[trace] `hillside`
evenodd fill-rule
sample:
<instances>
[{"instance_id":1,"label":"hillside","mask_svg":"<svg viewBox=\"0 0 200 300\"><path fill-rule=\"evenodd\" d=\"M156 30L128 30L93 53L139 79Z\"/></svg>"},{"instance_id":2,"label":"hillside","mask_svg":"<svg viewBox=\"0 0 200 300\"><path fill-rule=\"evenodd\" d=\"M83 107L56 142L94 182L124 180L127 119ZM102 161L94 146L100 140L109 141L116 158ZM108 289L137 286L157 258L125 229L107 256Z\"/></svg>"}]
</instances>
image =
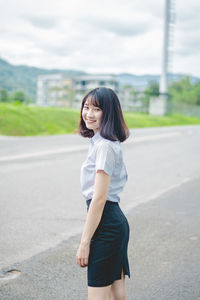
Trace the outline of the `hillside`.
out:
<instances>
[{"instance_id":1,"label":"hillside","mask_svg":"<svg viewBox=\"0 0 200 300\"><path fill-rule=\"evenodd\" d=\"M22 90L29 95L29 97L33 100L33 102L36 97L37 80L37 76L43 74L47 74L60 73L61 71L57 69L54 69L50 70L37 68L35 67L31 67L23 65L16 66L11 64L0 58L0 88L5 89L10 92L18 90ZM79 71L68 70L62 71L62 73L63 73L70 76L75 75L81 75L86 73Z\"/></svg>"},{"instance_id":2,"label":"hillside","mask_svg":"<svg viewBox=\"0 0 200 300\"><path fill-rule=\"evenodd\" d=\"M51 70L33 67L22 65L18 65L16 66L11 64L0 58L0 89L5 89L10 92L18 90L23 90L34 102L36 98L37 80L37 76L42 74L46 74L61 73L65 74L68 76L75 76L87 74L86 72L81 71L67 70L51 69ZM147 86L149 82L154 81L160 82L160 75L137 75L126 73L122 73L120 74L116 74L116 78L119 82L120 86L127 85L132 85L135 87L142 87ZM178 80L187 74L169 74L168 78L169 81ZM199 78L191 76L191 82L195 83L200 80Z\"/></svg>"}]
</instances>

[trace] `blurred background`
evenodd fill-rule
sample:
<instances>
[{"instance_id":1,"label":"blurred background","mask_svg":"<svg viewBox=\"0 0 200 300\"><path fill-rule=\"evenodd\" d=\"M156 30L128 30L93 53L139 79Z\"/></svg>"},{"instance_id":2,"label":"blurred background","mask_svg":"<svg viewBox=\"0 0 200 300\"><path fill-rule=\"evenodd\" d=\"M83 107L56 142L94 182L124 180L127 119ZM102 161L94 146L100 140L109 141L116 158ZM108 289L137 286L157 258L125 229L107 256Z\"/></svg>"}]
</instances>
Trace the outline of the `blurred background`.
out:
<instances>
[{"instance_id":1,"label":"blurred background","mask_svg":"<svg viewBox=\"0 0 200 300\"><path fill-rule=\"evenodd\" d=\"M1 43L0 54L0 103L30 104L42 107L47 106L80 108L81 101L86 92L97 86L105 86L113 88L118 94L124 111L138 112L153 115L179 114L187 116L200 117L200 99L199 68L200 54L199 33L200 23L198 14L200 5L198 0L179 0L107 1L98 2L89 0L61 1L18 1L8 0L7 2L1 1L0 20L1 27L0 34ZM12 123L9 130L1 126L0 133L15 135L32 135L32 133L19 128L17 132L11 130ZM67 127L64 131L57 128L54 133L67 132ZM175 122L181 123L180 117ZM52 132L47 127L47 134ZM198 122L197 119L189 122Z\"/></svg>"},{"instance_id":2,"label":"blurred background","mask_svg":"<svg viewBox=\"0 0 200 300\"><path fill-rule=\"evenodd\" d=\"M200 262L199 210L200 188L200 70L199 66L200 58L200 0L104 0L100 1L88 0L33 0L0 0L0 282L0 300L38 299L81 300L87 297L86 275L85 270L80 271L75 263L75 257L86 215L86 204L81 194L79 179L81 165L86 158L90 141L77 134L82 97L89 91L98 86L111 87L119 97L126 122L130 130L130 136L122 145L129 180L120 196L120 206L126 214L130 224L131 233L129 248L129 256L132 275L131 280L127 280L127 299L142 300L185 300L200 299Z\"/></svg>"}]
</instances>

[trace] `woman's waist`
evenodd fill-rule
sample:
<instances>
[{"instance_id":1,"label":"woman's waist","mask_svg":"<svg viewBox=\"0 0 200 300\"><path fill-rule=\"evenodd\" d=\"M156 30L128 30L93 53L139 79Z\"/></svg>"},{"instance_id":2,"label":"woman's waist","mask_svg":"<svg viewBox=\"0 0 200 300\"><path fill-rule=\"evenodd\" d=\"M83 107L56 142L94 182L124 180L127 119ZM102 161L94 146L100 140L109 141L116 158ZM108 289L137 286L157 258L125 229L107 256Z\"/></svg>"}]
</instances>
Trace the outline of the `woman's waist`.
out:
<instances>
[{"instance_id":1,"label":"woman's waist","mask_svg":"<svg viewBox=\"0 0 200 300\"><path fill-rule=\"evenodd\" d=\"M106 226L110 227L115 226L121 226L119 225L123 223L128 221L127 220L123 212L122 211L118 202L110 201L109 199L107 200L106 200L104 208L102 214L100 224L102 224L98 226ZM92 200L92 199L90 199L86 201L87 203L87 212L89 209L90 204Z\"/></svg>"},{"instance_id":2,"label":"woman's waist","mask_svg":"<svg viewBox=\"0 0 200 300\"><path fill-rule=\"evenodd\" d=\"M105 206L115 205L116 207L116 205L119 206L119 202L115 201L110 201L112 200L107 199L105 203ZM87 199L89 200L86 200L87 207L89 207L90 203L91 203L92 199Z\"/></svg>"}]
</instances>

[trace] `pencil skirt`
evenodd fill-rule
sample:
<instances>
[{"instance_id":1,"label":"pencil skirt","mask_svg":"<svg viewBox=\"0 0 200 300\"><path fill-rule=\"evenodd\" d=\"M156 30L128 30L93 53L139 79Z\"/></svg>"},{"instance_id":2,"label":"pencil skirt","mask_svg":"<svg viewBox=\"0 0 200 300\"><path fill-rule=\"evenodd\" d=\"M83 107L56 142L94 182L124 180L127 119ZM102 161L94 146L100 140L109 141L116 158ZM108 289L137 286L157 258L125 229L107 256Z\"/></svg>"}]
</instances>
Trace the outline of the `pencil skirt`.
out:
<instances>
[{"instance_id":1,"label":"pencil skirt","mask_svg":"<svg viewBox=\"0 0 200 300\"><path fill-rule=\"evenodd\" d=\"M130 228L127 219L121 209L118 203L107 200L105 204L101 219L99 224L92 237L90 244L90 251L88 260L87 277L88 282L88 286L96 287L100 287L107 286L111 284L116 280L121 279L121 274L123 269L125 275L128 275L130 279L130 272L128 258L128 247ZM88 212L91 200L90 199L86 201L87 203L87 210Z\"/></svg>"}]
</instances>

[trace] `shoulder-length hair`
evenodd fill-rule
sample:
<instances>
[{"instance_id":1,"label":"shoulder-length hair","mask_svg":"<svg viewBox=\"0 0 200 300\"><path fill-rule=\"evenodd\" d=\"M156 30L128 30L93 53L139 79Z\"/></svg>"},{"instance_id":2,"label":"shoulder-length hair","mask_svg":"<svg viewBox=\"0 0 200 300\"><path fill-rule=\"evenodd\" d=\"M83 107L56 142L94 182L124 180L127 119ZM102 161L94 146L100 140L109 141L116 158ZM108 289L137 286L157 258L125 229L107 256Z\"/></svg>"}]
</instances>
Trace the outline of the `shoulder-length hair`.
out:
<instances>
[{"instance_id":1,"label":"shoulder-length hair","mask_svg":"<svg viewBox=\"0 0 200 300\"><path fill-rule=\"evenodd\" d=\"M82 116L82 112L84 105L87 99L91 104L100 108L103 112L99 130L100 135L106 139L113 141L119 140L121 142L125 141L129 137L130 133L124 119L121 107L120 102L117 95L112 89L104 87L99 87L92 90L83 98L82 103L80 115L80 121L78 131L83 137L91 137L95 134L93 130L87 128Z\"/></svg>"}]
</instances>

